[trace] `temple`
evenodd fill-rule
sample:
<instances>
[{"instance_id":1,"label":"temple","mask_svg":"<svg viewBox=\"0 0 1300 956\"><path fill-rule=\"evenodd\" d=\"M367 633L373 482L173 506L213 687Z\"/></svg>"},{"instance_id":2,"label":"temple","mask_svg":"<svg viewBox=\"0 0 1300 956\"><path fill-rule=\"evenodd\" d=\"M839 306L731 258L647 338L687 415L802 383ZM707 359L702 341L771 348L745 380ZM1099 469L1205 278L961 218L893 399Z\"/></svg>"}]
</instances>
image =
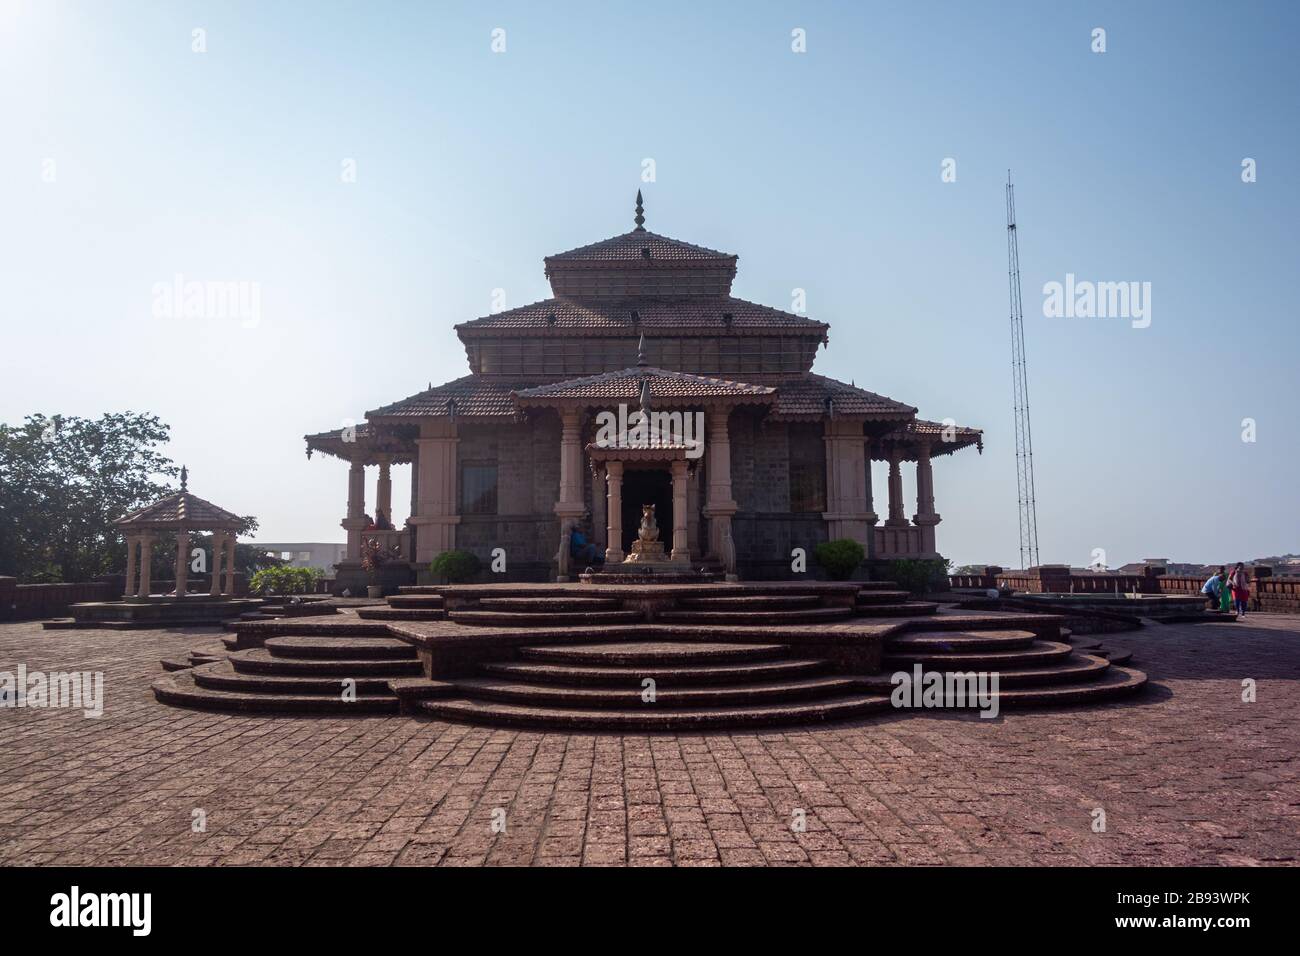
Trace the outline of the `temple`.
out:
<instances>
[{"instance_id":1,"label":"temple","mask_svg":"<svg viewBox=\"0 0 1300 956\"><path fill-rule=\"evenodd\" d=\"M751 579L789 578L791 550L842 537L859 541L868 559L937 557L932 460L981 442L980 430L918 419L916 407L813 372L817 351L830 342L827 323L731 296L738 257L649 232L638 192L634 229L621 235L544 258L553 297L456 325L470 374L367 412L362 426L306 436L308 456L317 451L348 461L347 553L338 570L338 586L364 581L360 566L363 535L388 548L410 580L427 581L430 560L449 548L472 551L486 562L502 548L507 570L493 580L538 581L566 578L564 546L572 528L584 526L609 568L627 561L644 506L654 504L667 562L695 568L721 568L729 555L740 576ZM392 527L391 467L412 466L410 515L404 528ZM872 461L889 463L883 521L871 480ZM670 424L668 434L627 429L642 411ZM904 465L915 468L916 506L910 517L902 489ZM367 468L377 471L372 515L366 499ZM613 419L624 427L610 440L600 427Z\"/></svg>"}]
</instances>

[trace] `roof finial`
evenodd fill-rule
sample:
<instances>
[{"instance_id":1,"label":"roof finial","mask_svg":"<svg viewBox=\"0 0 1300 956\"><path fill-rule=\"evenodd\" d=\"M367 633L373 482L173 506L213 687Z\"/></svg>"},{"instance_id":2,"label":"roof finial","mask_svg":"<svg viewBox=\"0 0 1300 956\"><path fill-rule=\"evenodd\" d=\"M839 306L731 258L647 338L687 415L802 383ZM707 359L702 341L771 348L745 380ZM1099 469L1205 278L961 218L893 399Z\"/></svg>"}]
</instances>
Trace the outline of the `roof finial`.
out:
<instances>
[{"instance_id":1,"label":"roof finial","mask_svg":"<svg viewBox=\"0 0 1300 956\"><path fill-rule=\"evenodd\" d=\"M638 347L638 358L637 365L643 367L648 366L648 361L645 350L645 337L643 333L639 338Z\"/></svg>"},{"instance_id":2,"label":"roof finial","mask_svg":"<svg viewBox=\"0 0 1300 956\"><path fill-rule=\"evenodd\" d=\"M636 227L636 231L644 231L644 223L645 221L642 194L638 188L636 199L636 214L635 219Z\"/></svg>"},{"instance_id":3,"label":"roof finial","mask_svg":"<svg viewBox=\"0 0 1300 956\"><path fill-rule=\"evenodd\" d=\"M181 487L181 491L183 492L187 491L188 472L187 467L183 466L180 473Z\"/></svg>"}]
</instances>

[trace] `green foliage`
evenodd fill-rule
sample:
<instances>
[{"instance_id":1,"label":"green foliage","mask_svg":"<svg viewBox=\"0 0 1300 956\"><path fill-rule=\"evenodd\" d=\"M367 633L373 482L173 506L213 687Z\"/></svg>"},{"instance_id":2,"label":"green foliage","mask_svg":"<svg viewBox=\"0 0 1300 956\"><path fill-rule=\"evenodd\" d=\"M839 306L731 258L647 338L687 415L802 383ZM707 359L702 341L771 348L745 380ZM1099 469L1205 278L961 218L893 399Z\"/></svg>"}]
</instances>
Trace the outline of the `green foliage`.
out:
<instances>
[{"instance_id":1,"label":"green foliage","mask_svg":"<svg viewBox=\"0 0 1300 956\"><path fill-rule=\"evenodd\" d=\"M286 565L280 565L260 570L253 574L249 584L250 593L264 595L269 594L286 595L315 593L317 581L322 577L320 569L309 567L294 567Z\"/></svg>"},{"instance_id":2,"label":"green foliage","mask_svg":"<svg viewBox=\"0 0 1300 956\"><path fill-rule=\"evenodd\" d=\"M169 428L155 416L127 412L103 414L98 420L69 416L29 415L21 426L0 425L0 575L13 575L24 581L86 581L98 575L121 571L125 564L125 544L112 526L112 521L165 495L169 490L163 479L177 475L176 466L155 447L167 441Z\"/></svg>"},{"instance_id":3,"label":"green foliage","mask_svg":"<svg viewBox=\"0 0 1300 956\"><path fill-rule=\"evenodd\" d=\"M939 592L948 590L948 578L951 562L946 559L894 559L887 564L887 578L913 594L921 594Z\"/></svg>"},{"instance_id":4,"label":"green foliage","mask_svg":"<svg viewBox=\"0 0 1300 956\"><path fill-rule=\"evenodd\" d=\"M821 543L816 546L814 553L816 562L825 569L830 578L834 580L848 580L862 562L865 555L863 547L853 539L844 538Z\"/></svg>"},{"instance_id":5,"label":"green foliage","mask_svg":"<svg viewBox=\"0 0 1300 956\"><path fill-rule=\"evenodd\" d=\"M442 552L433 559L430 567L433 574L439 576L452 583L467 581L476 575L481 567L481 563L477 556L470 552L462 550L455 549Z\"/></svg>"}]
</instances>

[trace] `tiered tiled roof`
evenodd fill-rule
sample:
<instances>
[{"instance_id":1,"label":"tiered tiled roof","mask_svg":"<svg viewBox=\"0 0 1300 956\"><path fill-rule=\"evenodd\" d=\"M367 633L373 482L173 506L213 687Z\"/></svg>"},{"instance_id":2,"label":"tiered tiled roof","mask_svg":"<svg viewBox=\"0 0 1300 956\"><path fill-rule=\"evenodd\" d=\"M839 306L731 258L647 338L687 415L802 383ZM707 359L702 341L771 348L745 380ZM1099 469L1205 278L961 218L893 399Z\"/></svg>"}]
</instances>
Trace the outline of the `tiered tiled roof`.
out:
<instances>
[{"instance_id":1,"label":"tiered tiled roof","mask_svg":"<svg viewBox=\"0 0 1300 956\"><path fill-rule=\"evenodd\" d=\"M468 375L366 413L366 417L372 422L399 421L423 417L450 417L454 400L456 417L498 419L511 417L516 414L510 384L493 383L472 375Z\"/></svg>"},{"instance_id":2,"label":"tiered tiled roof","mask_svg":"<svg viewBox=\"0 0 1300 956\"><path fill-rule=\"evenodd\" d=\"M652 400L663 399L707 400L712 399L746 399L758 402L769 401L775 390L770 387L737 382L646 366L635 366L600 374L519 390L515 394L522 404L560 400L638 401L644 382L649 383Z\"/></svg>"},{"instance_id":3,"label":"tiered tiled roof","mask_svg":"<svg viewBox=\"0 0 1300 956\"><path fill-rule=\"evenodd\" d=\"M384 459L391 464L403 464L413 460L415 447L411 437L398 433L409 429L389 427L375 427L365 422L349 427L305 436L308 458L315 450L348 461L359 460L364 464L374 464Z\"/></svg>"},{"instance_id":4,"label":"tiered tiled roof","mask_svg":"<svg viewBox=\"0 0 1300 956\"><path fill-rule=\"evenodd\" d=\"M813 373L807 373L780 383L777 389L775 416L781 419L803 419L818 420L826 416L829 408L835 414L863 416L875 419L906 419L916 414L915 408L866 390Z\"/></svg>"},{"instance_id":5,"label":"tiered tiled roof","mask_svg":"<svg viewBox=\"0 0 1300 956\"><path fill-rule=\"evenodd\" d=\"M676 299L639 299L624 303L595 300L583 301L565 298L552 298L455 325L461 339L510 331L531 335L620 334L660 331L689 335L810 333L825 338L829 325L806 317L732 297L693 297Z\"/></svg>"},{"instance_id":6,"label":"tiered tiled roof","mask_svg":"<svg viewBox=\"0 0 1300 956\"><path fill-rule=\"evenodd\" d=\"M736 256L661 235L641 229L635 229L627 233L545 257L548 269L553 262L639 262L705 260L738 260Z\"/></svg>"},{"instance_id":7,"label":"tiered tiled roof","mask_svg":"<svg viewBox=\"0 0 1300 956\"><path fill-rule=\"evenodd\" d=\"M242 518L186 491L180 491L114 521L114 525L126 529L169 528L184 528L194 530L202 530L236 528L243 524Z\"/></svg>"},{"instance_id":8,"label":"tiered tiled roof","mask_svg":"<svg viewBox=\"0 0 1300 956\"><path fill-rule=\"evenodd\" d=\"M912 442L919 440L929 440L932 455L950 454L960 449L975 444L982 454L982 430L965 426L951 425L932 421L915 419L883 436L881 440L885 442L893 441ZM945 440L945 434L950 435L950 440Z\"/></svg>"}]
</instances>

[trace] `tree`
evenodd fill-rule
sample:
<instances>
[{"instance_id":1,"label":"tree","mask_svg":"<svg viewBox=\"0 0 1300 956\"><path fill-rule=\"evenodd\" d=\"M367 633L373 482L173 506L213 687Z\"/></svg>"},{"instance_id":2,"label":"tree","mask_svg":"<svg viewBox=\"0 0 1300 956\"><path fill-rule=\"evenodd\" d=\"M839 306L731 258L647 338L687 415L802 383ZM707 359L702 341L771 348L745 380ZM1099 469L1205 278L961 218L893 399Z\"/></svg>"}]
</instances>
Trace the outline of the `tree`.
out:
<instances>
[{"instance_id":1,"label":"tree","mask_svg":"<svg viewBox=\"0 0 1300 956\"><path fill-rule=\"evenodd\" d=\"M0 425L0 575L13 575L24 581L83 581L125 567L125 544L111 522L167 494L171 490L164 481L177 475L178 468L155 447L168 441L169 427L155 416L126 412L105 414L95 420L69 416L28 415L21 426Z\"/></svg>"}]
</instances>

